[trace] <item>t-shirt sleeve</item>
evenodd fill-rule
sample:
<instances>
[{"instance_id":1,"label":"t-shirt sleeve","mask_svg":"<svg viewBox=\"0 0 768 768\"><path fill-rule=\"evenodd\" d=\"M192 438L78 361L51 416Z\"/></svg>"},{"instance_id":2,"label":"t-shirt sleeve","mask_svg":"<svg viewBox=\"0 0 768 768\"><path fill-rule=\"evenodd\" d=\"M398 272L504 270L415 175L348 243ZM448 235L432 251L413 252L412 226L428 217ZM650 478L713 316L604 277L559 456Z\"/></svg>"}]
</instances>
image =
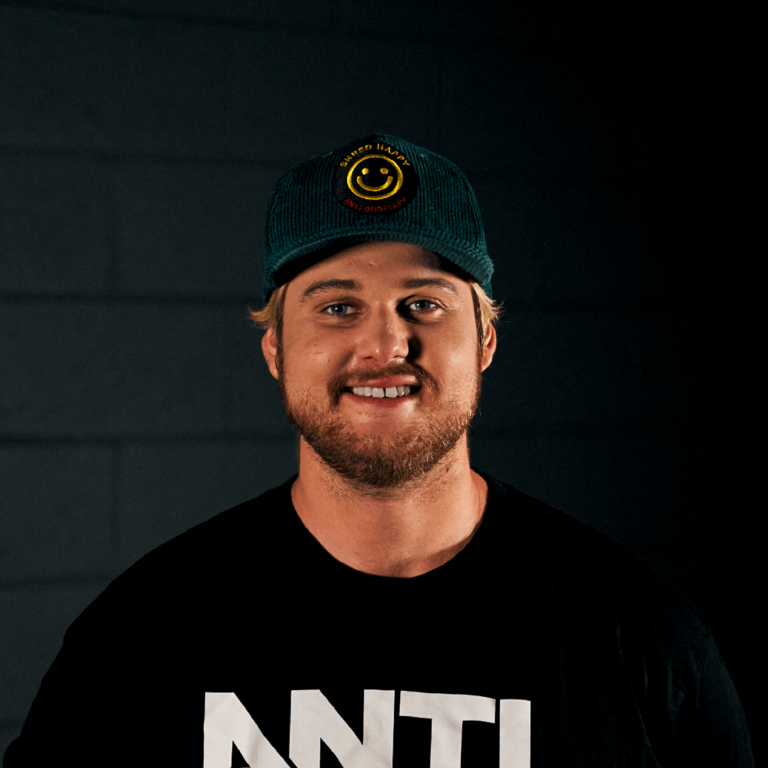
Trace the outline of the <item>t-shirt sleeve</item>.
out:
<instances>
[{"instance_id":1,"label":"t-shirt sleeve","mask_svg":"<svg viewBox=\"0 0 768 768\"><path fill-rule=\"evenodd\" d=\"M120 685L113 670L108 668L99 658L65 640L63 647L43 679L19 737L7 748L2 768L29 768L42 763L74 760L82 766L96 765L100 758L111 762L99 742L105 739L110 722L110 711L114 710L113 703L106 694ZM106 679L100 679L99 668Z\"/></svg>"},{"instance_id":2,"label":"t-shirt sleeve","mask_svg":"<svg viewBox=\"0 0 768 768\"><path fill-rule=\"evenodd\" d=\"M731 677L723 661L714 639L710 634L699 660L694 680L684 694L674 725L674 735L670 751L670 768L711 765L720 768L754 768L754 759L749 732L743 708Z\"/></svg>"},{"instance_id":3,"label":"t-shirt sleeve","mask_svg":"<svg viewBox=\"0 0 768 768\"><path fill-rule=\"evenodd\" d=\"M158 616L159 607L147 605L146 592L141 589L137 599L124 599L119 589L115 600L99 598L80 615L68 630L59 653L43 679L19 737L7 748L2 768L31 768L46 764L76 765L80 768L134 768L141 765L164 765L158 755L169 753L180 765L201 763L202 759L195 761L202 745L192 737L203 725L203 704L188 696L178 670L190 669L189 652L177 643ZM165 604L170 615L174 607L158 589L160 607ZM180 723L186 728L178 739Z\"/></svg>"}]
</instances>

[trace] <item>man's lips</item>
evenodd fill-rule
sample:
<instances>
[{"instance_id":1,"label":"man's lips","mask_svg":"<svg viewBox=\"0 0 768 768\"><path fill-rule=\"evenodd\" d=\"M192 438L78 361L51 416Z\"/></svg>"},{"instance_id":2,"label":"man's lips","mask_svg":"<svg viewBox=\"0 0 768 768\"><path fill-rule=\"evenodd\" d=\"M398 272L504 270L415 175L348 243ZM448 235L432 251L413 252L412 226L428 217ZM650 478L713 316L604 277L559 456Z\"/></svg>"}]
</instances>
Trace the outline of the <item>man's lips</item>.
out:
<instances>
[{"instance_id":1,"label":"man's lips","mask_svg":"<svg viewBox=\"0 0 768 768\"><path fill-rule=\"evenodd\" d=\"M345 389L346 392L358 397L374 399L403 399L417 392L419 388L415 386L404 386L396 386L384 388L376 387L357 387Z\"/></svg>"},{"instance_id":2,"label":"man's lips","mask_svg":"<svg viewBox=\"0 0 768 768\"><path fill-rule=\"evenodd\" d=\"M393 387L403 386L418 387L419 383L417 379L413 377L395 376L390 376L371 379L367 379L358 381L350 382L345 385L345 389L364 387L379 388L385 389Z\"/></svg>"},{"instance_id":3,"label":"man's lips","mask_svg":"<svg viewBox=\"0 0 768 768\"><path fill-rule=\"evenodd\" d=\"M421 388L414 377L394 376L387 376L350 383L343 388L344 392L369 400L400 400L414 394Z\"/></svg>"},{"instance_id":4,"label":"man's lips","mask_svg":"<svg viewBox=\"0 0 768 768\"><path fill-rule=\"evenodd\" d=\"M392 407L402 403L413 402L416 396L422 397L422 391L433 383L429 374L415 366L404 364L370 369L360 368L355 371L350 371L344 376L340 376L332 386L333 402L337 404L344 395L351 400L360 404L387 406Z\"/></svg>"}]
</instances>

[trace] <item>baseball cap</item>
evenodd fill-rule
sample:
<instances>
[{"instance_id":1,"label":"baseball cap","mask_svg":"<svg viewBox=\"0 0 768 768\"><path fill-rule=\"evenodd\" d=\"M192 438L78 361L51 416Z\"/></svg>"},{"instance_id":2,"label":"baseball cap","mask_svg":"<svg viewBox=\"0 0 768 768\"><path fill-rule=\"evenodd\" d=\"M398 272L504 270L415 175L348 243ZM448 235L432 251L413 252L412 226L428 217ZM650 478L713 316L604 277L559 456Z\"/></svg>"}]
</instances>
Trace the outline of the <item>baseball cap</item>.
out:
<instances>
[{"instance_id":1,"label":"baseball cap","mask_svg":"<svg viewBox=\"0 0 768 768\"><path fill-rule=\"evenodd\" d=\"M353 244L372 241L396 241L421 246L446 259L462 274L477 281L490 297L493 264L488 254L480 212L475 195L466 177L453 162L431 151L391 135L373 134L293 166L278 182L268 202L264 259L263 300L267 301L272 291L312 264Z\"/></svg>"}]
</instances>

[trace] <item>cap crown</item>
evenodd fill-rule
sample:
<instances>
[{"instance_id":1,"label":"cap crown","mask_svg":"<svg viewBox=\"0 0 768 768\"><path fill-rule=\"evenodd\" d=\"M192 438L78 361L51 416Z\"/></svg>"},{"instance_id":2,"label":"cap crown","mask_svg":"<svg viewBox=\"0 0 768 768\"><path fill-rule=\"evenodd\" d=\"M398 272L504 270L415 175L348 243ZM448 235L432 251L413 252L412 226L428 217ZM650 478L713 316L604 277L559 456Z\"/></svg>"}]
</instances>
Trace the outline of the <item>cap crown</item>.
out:
<instances>
[{"instance_id":1,"label":"cap crown","mask_svg":"<svg viewBox=\"0 0 768 768\"><path fill-rule=\"evenodd\" d=\"M490 296L493 265L487 251L480 211L473 191L466 177L452 162L435 153L394 136L372 135L293 166L279 181L268 203L264 263L263 299L267 300L272 290L312 263L353 244L371 241L396 241L421 246L447 259L481 285Z\"/></svg>"}]
</instances>

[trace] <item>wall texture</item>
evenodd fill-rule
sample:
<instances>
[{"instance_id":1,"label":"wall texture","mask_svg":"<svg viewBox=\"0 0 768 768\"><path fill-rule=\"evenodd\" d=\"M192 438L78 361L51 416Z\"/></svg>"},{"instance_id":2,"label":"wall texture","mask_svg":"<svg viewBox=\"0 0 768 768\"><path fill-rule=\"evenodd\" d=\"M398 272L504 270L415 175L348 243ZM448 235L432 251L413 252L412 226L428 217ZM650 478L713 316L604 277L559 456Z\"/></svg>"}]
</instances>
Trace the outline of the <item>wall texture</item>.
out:
<instances>
[{"instance_id":1,"label":"wall texture","mask_svg":"<svg viewBox=\"0 0 768 768\"><path fill-rule=\"evenodd\" d=\"M294 441L245 312L260 296L262 216L271 187L290 164L371 132L394 133L446 155L466 171L477 190L496 267L495 294L506 306L497 358L485 378L482 413L472 431L472 463L608 533L657 567L708 615L750 714L756 694L752 673L751 569L727 381L729 292L725 277L705 265L727 224L712 222L700 156L711 133L697 131L702 90L674 18L659 24L629 7L606 16L581 4L468 2L390 0L386 7L352 2L199 0L0 3L0 752L15 735L68 624L115 575L151 548L209 516L277 484L295 470Z\"/></svg>"}]
</instances>

